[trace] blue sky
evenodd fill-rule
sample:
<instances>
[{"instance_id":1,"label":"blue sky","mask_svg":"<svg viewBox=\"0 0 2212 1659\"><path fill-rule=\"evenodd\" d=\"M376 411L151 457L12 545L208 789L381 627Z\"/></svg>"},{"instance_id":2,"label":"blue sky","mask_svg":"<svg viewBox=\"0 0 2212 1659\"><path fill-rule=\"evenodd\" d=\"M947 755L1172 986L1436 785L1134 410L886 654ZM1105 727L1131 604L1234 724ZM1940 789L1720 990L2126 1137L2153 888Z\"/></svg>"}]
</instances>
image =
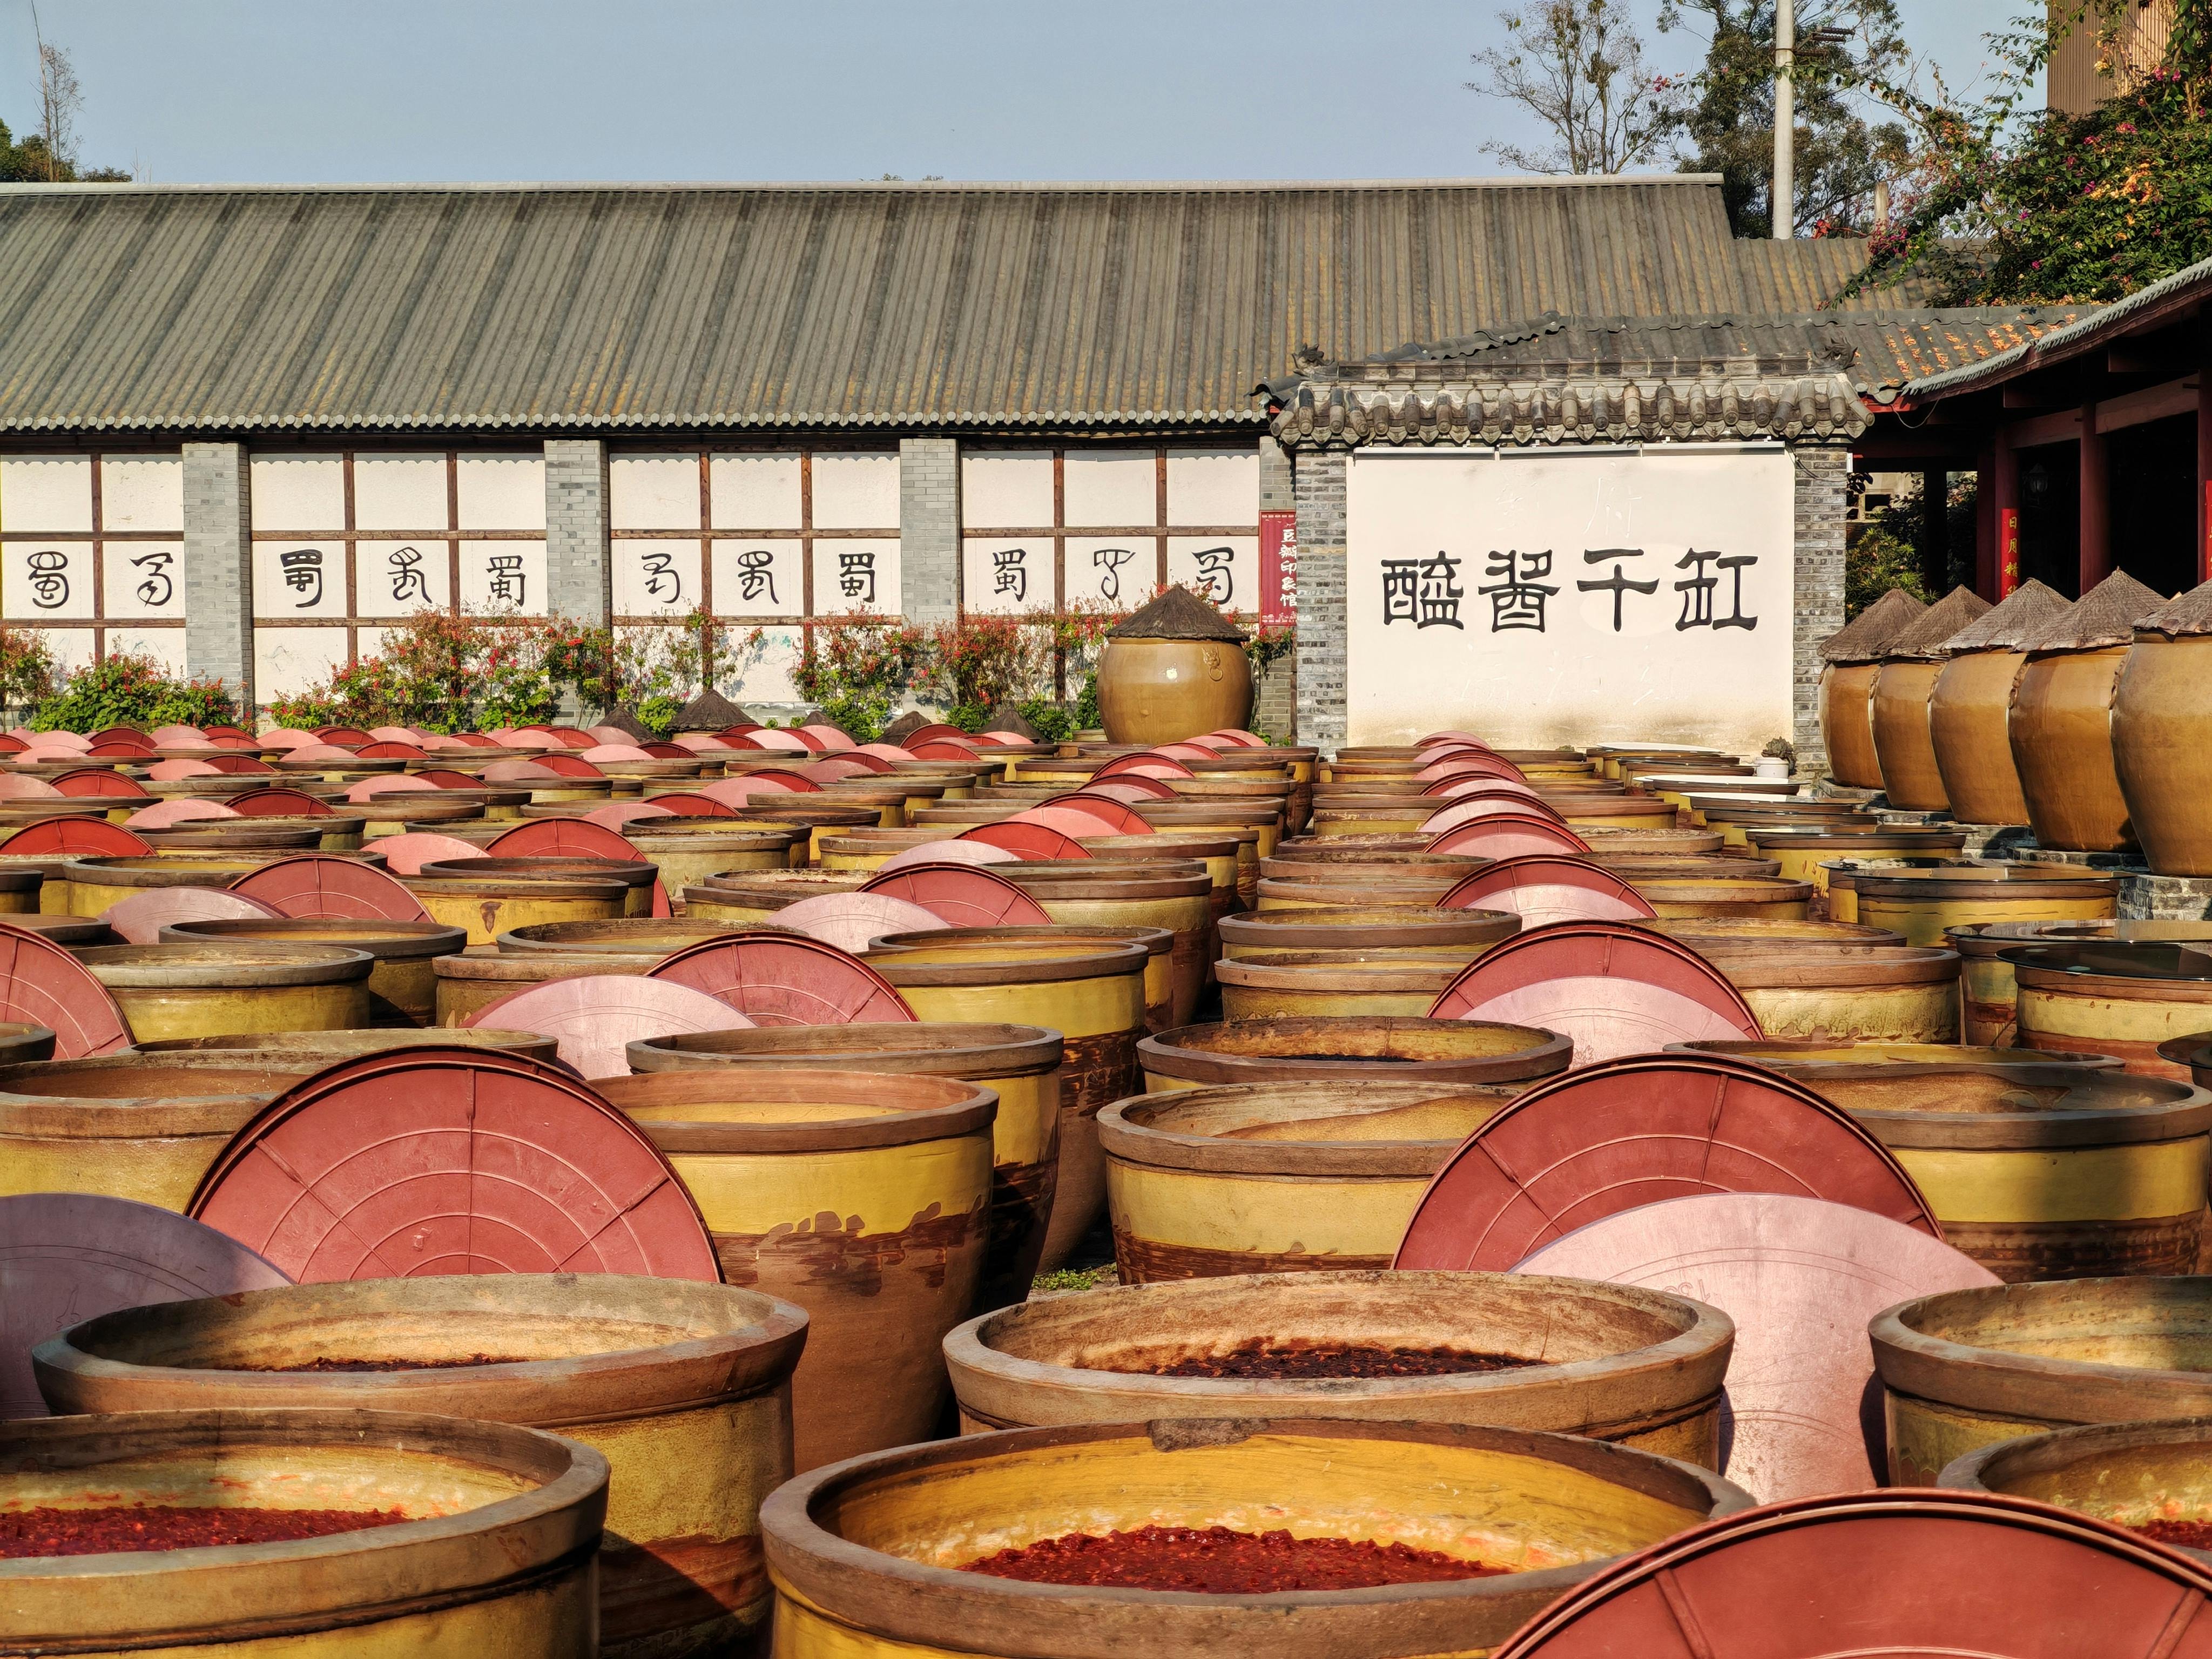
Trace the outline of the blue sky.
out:
<instances>
[{"instance_id":1,"label":"blue sky","mask_svg":"<svg viewBox=\"0 0 2212 1659\"><path fill-rule=\"evenodd\" d=\"M766 4L726 0L42 0L40 22L73 57L84 91L80 157L166 182L592 179L850 179L894 173L972 179L1370 178L1482 175L1502 170L1480 150L1485 138L1535 137L1514 111L1463 91L1469 54L1496 39L1492 0L921 0ZM1914 43L1960 82L1972 81L1987 55L1978 37L2021 8L2022 0L1900 0ZM0 116L21 132L34 124L30 0L0 0ZM1688 68L1699 54L1694 40L1646 34L1660 68ZM1647 20L1658 0L1631 0Z\"/></svg>"}]
</instances>

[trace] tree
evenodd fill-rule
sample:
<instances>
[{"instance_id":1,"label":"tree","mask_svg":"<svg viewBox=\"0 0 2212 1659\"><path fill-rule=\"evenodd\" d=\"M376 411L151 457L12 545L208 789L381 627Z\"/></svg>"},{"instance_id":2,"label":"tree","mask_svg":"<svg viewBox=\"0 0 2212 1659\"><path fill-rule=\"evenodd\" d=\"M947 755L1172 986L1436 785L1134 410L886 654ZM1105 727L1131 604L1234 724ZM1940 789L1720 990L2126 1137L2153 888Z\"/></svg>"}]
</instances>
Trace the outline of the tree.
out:
<instances>
[{"instance_id":1,"label":"tree","mask_svg":"<svg viewBox=\"0 0 2212 1659\"><path fill-rule=\"evenodd\" d=\"M82 90L66 50L42 37L34 6L32 12L36 44L38 130L17 142L4 122L0 122L0 183L125 182L131 179L129 172L111 168L79 169L76 154L76 121L82 106Z\"/></svg>"},{"instance_id":2,"label":"tree","mask_svg":"<svg viewBox=\"0 0 2212 1659\"><path fill-rule=\"evenodd\" d=\"M2212 0L2176 0L2162 58L2123 81L2115 95L2085 114L2027 111L2038 78L2065 36L2079 27L2097 30L2101 63L2113 64L2130 0L2069 0L1989 39L2009 73L1993 92L1964 106L1879 79L1869 85L1918 128L1912 188L1893 232L1877 240L1860 285L1877 285L1908 269L1932 282L1946 304L2092 303L2117 300L2212 252Z\"/></svg>"},{"instance_id":3,"label":"tree","mask_svg":"<svg viewBox=\"0 0 2212 1659\"><path fill-rule=\"evenodd\" d=\"M1494 138L1480 148L1511 167L1528 172L1610 174L1625 172L1663 155L1674 125L1669 82L1646 70L1643 45L1619 0L1543 0L1533 11L1503 9L1497 19L1508 43L1472 55L1484 78L1466 83L1468 90L1521 105L1552 131L1553 143L1534 149Z\"/></svg>"},{"instance_id":4,"label":"tree","mask_svg":"<svg viewBox=\"0 0 2212 1659\"><path fill-rule=\"evenodd\" d=\"M1800 0L1793 82L1796 201L1791 205L1791 228L1803 234L1863 234L1872 227L1874 186L1908 167L1911 146L1906 127L1893 121L1871 127L1856 106L1865 88L1877 79L1897 78L1910 61L1902 40L1893 0ZM1738 237L1766 237L1772 232L1774 0L1667 0L1659 17L1662 33L1685 27L1707 34L1706 62L1686 89L1678 120L1689 149L1680 169L1718 173L1732 229ZM1825 46L1814 38L1824 29L1844 32L1848 44Z\"/></svg>"}]
</instances>

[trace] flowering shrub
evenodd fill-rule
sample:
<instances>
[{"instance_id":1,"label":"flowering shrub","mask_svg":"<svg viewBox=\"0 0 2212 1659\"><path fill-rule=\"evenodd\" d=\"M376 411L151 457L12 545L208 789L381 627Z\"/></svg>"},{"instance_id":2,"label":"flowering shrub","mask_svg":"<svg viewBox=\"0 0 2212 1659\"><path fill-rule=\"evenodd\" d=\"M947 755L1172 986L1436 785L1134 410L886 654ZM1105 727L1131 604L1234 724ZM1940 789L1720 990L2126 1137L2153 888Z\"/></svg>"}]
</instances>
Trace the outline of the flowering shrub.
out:
<instances>
[{"instance_id":1,"label":"flowering shrub","mask_svg":"<svg viewBox=\"0 0 2212 1659\"><path fill-rule=\"evenodd\" d=\"M310 729L321 725L404 725L447 732L541 721L554 714L560 690L548 665L556 625L538 618L475 618L426 609L386 630L381 650L334 670L324 682L297 694L270 698L270 715L284 726Z\"/></svg>"},{"instance_id":2,"label":"flowering shrub","mask_svg":"<svg viewBox=\"0 0 2212 1659\"><path fill-rule=\"evenodd\" d=\"M930 641L923 629L901 620L872 616L814 625L805 629L801 659L791 677L800 695L820 706L827 718L860 741L874 741L891 716L897 696L913 684L928 657Z\"/></svg>"},{"instance_id":3,"label":"flowering shrub","mask_svg":"<svg viewBox=\"0 0 2212 1659\"><path fill-rule=\"evenodd\" d=\"M1017 700L1035 690L1047 658L1042 631L1030 623L1012 616L968 615L930 629L928 664L920 683L925 690L953 708L975 705L987 713L1002 702Z\"/></svg>"},{"instance_id":4,"label":"flowering shrub","mask_svg":"<svg viewBox=\"0 0 2212 1659\"><path fill-rule=\"evenodd\" d=\"M35 731L67 730L88 733L111 725L128 725L147 729L164 724L226 724L236 718L234 702L220 681L179 678L145 656L112 653L100 661L76 669L40 701L29 723Z\"/></svg>"}]
</instances>

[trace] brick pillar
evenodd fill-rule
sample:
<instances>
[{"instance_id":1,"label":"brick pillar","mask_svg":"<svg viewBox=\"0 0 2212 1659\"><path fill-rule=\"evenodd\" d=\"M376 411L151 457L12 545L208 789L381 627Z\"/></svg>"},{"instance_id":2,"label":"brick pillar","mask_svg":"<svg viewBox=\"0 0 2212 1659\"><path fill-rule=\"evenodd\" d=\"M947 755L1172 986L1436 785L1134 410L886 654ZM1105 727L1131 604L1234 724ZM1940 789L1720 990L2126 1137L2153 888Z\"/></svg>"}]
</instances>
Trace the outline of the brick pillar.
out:
<instances>
[{"instance_id":1,"label":"brick pillar","mask_svg":"<svg viewBox=\"0 0 2212 1659\"><path fill-rule=\"evenodd\" d=\"M909 438L900 442L901 610L908 622L926 624L955 620L959 608L961 534L958 442L951 438Z\"/></svg>"},{"instance_id":2,"label":"brick pillar","mask_svg":"<svg viewBox=\"0 0 2212 1659\"><path fill-rule=\"evenodd\" d=\"M1818 653L1820 643L1843 626L1846 495L1850 456L1847 447L1792 446L1794 468L1795 612L1793 639L1793 730L1790 737L1796 752L1796 769L1801 776L1815 777L1826 774L1828 762L1817 718L1817 697L1821 664Z\"/></svg>"},{"instance_id":3,"label":"brick pillar","mask_svg":"<svg viewBox=\"0 0 2212 1659\"><path fill-rule=\"evenodd\" d=\"M1346 646L1346 452L1308 449L1295 454L1293 479L1298 545L1298 632L1296 653L1298 744L1319 747L1332 757L1346 739L1347 696Z\"/></svg>"},{"instance_id":4,"label":"brick pillar","mask_svg":"<svg viewBox=\"0 0 2212 1659\"><path fill-rule=\"evenodd\" d=\"M251 489L247 449L239 443L187 443L183 446L183 520L187 671L193 677L221 680L238 700L241 723L251 729L256 715L251 544Z\"/></svg>"},{"instance_id":5,"label":"brick pillar","mask_svg":"<svg viewBox=\"0 0 2212 1659\"><path fill-rule=\"evenodd\" d=\"M613 617L607 449L603 440L550 439L544 444L549 605L552 613L590 626L607 626Z\"/></svg>"}]
</instances>

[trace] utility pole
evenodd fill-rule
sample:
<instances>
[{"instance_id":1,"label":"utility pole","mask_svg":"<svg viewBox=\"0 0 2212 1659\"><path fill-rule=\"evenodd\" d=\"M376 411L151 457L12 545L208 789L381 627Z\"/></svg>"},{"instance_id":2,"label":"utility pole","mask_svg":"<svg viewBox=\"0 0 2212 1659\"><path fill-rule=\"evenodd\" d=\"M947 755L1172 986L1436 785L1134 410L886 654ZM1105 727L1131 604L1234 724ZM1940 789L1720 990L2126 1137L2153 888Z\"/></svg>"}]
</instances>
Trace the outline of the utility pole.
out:
<instances>
[{"instance_id":1,"label":"utility pole","mask_svg":"<svg viewBox=\"0 0 2212 1659\"><path fill-rule=\"evenodd\" d=\"M1795 0L1776 0L1773 109L1773 173L1771 192L1771 234L1774 240L1791 240L1794 228L1794 84L1792 74L1796 52Z\"/></svg>"}]
</instances>

